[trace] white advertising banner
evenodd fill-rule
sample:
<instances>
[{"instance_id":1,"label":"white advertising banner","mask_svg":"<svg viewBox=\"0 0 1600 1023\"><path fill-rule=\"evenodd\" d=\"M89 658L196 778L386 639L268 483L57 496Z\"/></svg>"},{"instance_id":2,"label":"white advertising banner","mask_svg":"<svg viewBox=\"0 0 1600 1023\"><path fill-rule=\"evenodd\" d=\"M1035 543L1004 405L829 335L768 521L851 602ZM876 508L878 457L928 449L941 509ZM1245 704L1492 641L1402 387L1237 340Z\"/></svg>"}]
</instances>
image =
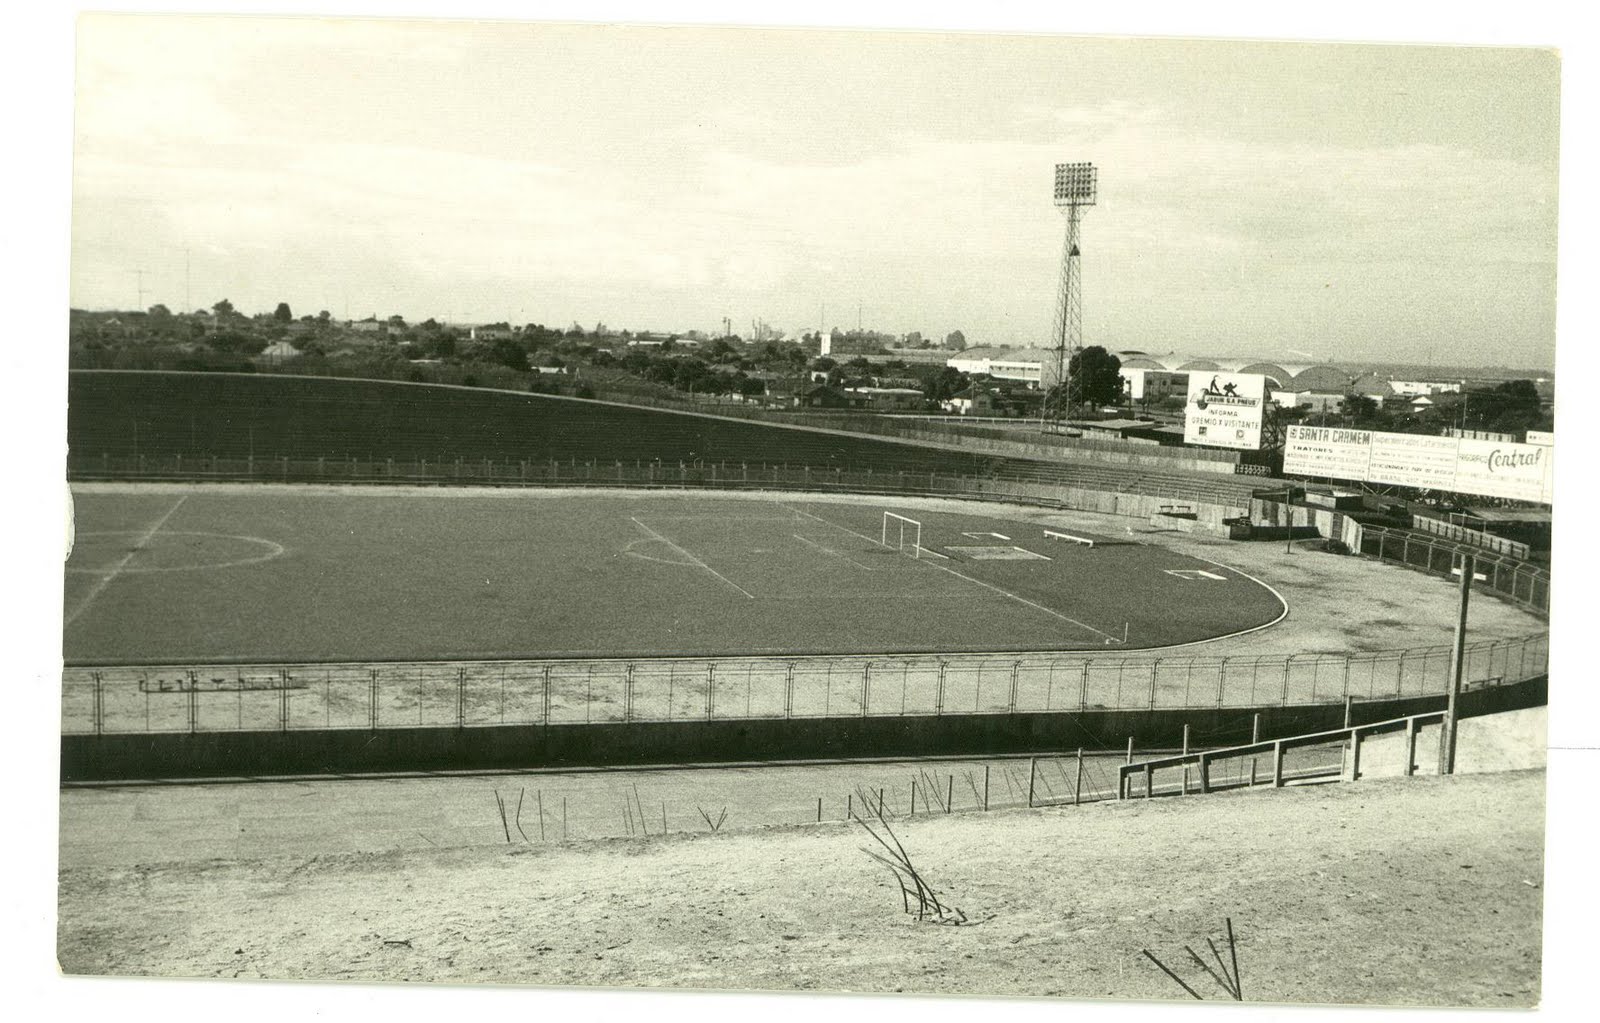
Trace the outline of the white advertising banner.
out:
<instances>
[{"instance_id":1,"label":"white advertising banner","mask_svg":"<svg viewBox=\"0 0 1600 1023\"><path fill-rule=\"evenodd\" d=\"M1284 472L1356 480L1367 480L1370 464L1372 432L1363 430L1293 425L1288 428L1284 451Z\"/></svg>"},{"instance_id":2,"label":"white advertising banner","mask_svg":"<svg viewBox=\"0 0 1600 1023\"><path fill-rule=\"evenodd\" d=\"M1467 438L1429 436L1295 425L1288 428L1284 451L1284 472L1293 474L1355 480L1543 503L1552 503L1554 446Z\"/></svg>"},{"instance_id":3,"label":"white advertising banner","mask_svg":"<svg viewBox=\"0 0 1600 1023\"><path fill-rule=\"evenodd\" d=\"M1536 502L1549 502L1553 448L1543 446L1468 439L1460 439L1454 489L1461 492L1517 500Z\"/></svg>"},{"instance_id":4,"label":"white advertising banner","mask_svg":"<svg viewBox=\"0 0 1600 1023\"><path fill-rule=\"evenodd\" d=\"M1373 432L1372 438L1371 466L1368 481L1427 489L1452 490L1455 482L1458 439L1453 437Z\"/></svg>"},{"instance_id":5,"label":"white advertising banner","mask_svg":"<svg viewBox=\"0 0 1600 1023\"><path fill-rule=\"evenodd\" d=\"M1196 371L1189 374L1184 436L1185 443L1255 451L1260 448L1266 377L1258 374Z\"/></svg>"},{"instance_id":6,"label":"white advertising banner","mask_svg":"<svg viewBox=\"0 0 1600 1023\"><path fill-rule=\"evenodd\" d=\"M1550 447L1554 447L1554 434L1551 432L1528 430L1526 433L1526 444L1535 445Z\"/></svg>"}]
</instances>

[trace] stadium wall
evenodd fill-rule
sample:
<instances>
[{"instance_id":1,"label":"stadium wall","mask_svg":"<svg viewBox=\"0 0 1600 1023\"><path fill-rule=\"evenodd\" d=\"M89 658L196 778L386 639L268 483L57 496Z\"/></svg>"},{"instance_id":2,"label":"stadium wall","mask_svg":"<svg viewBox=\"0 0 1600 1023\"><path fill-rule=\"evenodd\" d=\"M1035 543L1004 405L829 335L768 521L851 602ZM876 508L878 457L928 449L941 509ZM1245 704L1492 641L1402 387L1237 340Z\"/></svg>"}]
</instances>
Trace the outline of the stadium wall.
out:
<instances>
[{"instance_id":1,"label":"stadium wall","mask_svg":"<svg viewBox=\"0 0 1600 1023\"><path fill-rule=\"evenodd\" d=\"M61 779L64 784L143 779L302 775L445 770L504 770L604 766L634 766L751 761L1061 753L1081 747L1103 752L1123 749L1130 736L1138 750L1172 749L1181 742L1185 724L1197 745L1213 748L1250 742L1255 714L1260 714L1261 739L1339 728L1345 724L1345 707L1325 704L1250 708L788 720L690 721L488 727L177 733L124 735L63 735L61 742ZM1464 692L1459 706L1464 717L1545 705L1548 679L1541 678ZM1384 720L1443 708L1444 697L1437 695L1353 703L1353 723Z\"/></svg>"}]
</instances>

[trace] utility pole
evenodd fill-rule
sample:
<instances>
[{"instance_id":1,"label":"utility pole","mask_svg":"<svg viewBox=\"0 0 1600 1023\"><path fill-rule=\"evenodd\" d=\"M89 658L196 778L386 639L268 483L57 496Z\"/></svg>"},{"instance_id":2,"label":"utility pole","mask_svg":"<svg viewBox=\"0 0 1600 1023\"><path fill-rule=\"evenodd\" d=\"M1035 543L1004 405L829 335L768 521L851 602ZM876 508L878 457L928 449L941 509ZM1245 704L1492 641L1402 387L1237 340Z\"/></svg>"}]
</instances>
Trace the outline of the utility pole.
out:
<instances>
[{"instance_id":1,"label":"utility pole","mask_svg":"<svg viewBox=\"0 0 1600 1023\"><path fill-rule=\"evenodd\" d=\"M144 301L144 291L143 278L145 271L141 269L135 271L137 283L137 301L136 310L141 311L145 310Z\"/></svg>"},{"instance_id":2,"label":"utility pole","mask_svg":"<svg viewBox=\"0 0 1600 1023\"><path fill-rule=\"evenodd\" d=\"M1465 643L1470 591L1475 575L1475 556L1464 552L1461 557L1459 588L1459 605L1457 622L1451 651L1449 687L1440 740L1438 775L1454 774L1458 731L1458 702L1463 680Z\"/></svg>"}]
</instances>

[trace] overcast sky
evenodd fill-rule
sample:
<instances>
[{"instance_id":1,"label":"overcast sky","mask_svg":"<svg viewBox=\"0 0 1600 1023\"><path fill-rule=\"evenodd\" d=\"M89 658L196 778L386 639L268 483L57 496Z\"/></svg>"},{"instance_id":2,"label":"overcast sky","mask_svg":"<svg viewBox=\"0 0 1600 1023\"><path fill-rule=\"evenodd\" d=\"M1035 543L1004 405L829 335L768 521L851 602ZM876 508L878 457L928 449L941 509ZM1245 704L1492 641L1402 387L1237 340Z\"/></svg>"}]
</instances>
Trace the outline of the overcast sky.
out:
<instances>
[{"instance_id":1,"label":"overcast sky","mask_svg":"<svg viewBox=\"0 0 1600 1023\"><path fill-rule=\"evenodd\" d=\"M1090 159L1100 168L1100 202L1084 219L1084 335L1090 345L1268 357L1551 365L1554 343L1559 61L1551 51L851 32L84 16L79 27L70 299L77 308L125 308L145 304L209 306L224 296L249 313L288 301L296 313L607 325L640 329L718 329L724 315L743 333L756 316L789 331L856 326L940 336L959 327L972 343L1048 343L1062 224L1049 199L1053 163Z\"/></svg>"}]
</instances>

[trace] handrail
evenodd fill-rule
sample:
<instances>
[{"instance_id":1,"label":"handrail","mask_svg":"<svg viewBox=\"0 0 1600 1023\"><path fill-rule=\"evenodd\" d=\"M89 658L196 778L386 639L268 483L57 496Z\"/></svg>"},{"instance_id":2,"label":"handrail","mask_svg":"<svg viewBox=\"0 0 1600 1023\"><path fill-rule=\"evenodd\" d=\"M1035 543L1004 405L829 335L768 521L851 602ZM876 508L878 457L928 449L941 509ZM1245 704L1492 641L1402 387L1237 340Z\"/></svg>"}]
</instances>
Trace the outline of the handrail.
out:
<instances>
[{"instance_id":1,"label":"handrail","mask_svg":"<svg viewBox=\"0 0 1600 1023\"><path fill-rule=\"evenodd\" d=\"M1330 730L1217 749L1189 752L1118 766L1118 800L1131 798L1129 779L1136 774L1144 774L1146 799L1152 795L1154 772L1161 769L1192 766L1197 769L1201 794L1211 792L1209 768L1215 760L1270 754L1273 758L1273 788L1284 785L1283 754L1291 749L1341 742L1349 742L1353 749L1353 776L1359 776L1359 744L1365 735L1404 728L1408 738L1405 774L1410 775L1416 734L1421 725L1444 721L1445 711L1440 710Z\"/></svg>"}]
</instances>

